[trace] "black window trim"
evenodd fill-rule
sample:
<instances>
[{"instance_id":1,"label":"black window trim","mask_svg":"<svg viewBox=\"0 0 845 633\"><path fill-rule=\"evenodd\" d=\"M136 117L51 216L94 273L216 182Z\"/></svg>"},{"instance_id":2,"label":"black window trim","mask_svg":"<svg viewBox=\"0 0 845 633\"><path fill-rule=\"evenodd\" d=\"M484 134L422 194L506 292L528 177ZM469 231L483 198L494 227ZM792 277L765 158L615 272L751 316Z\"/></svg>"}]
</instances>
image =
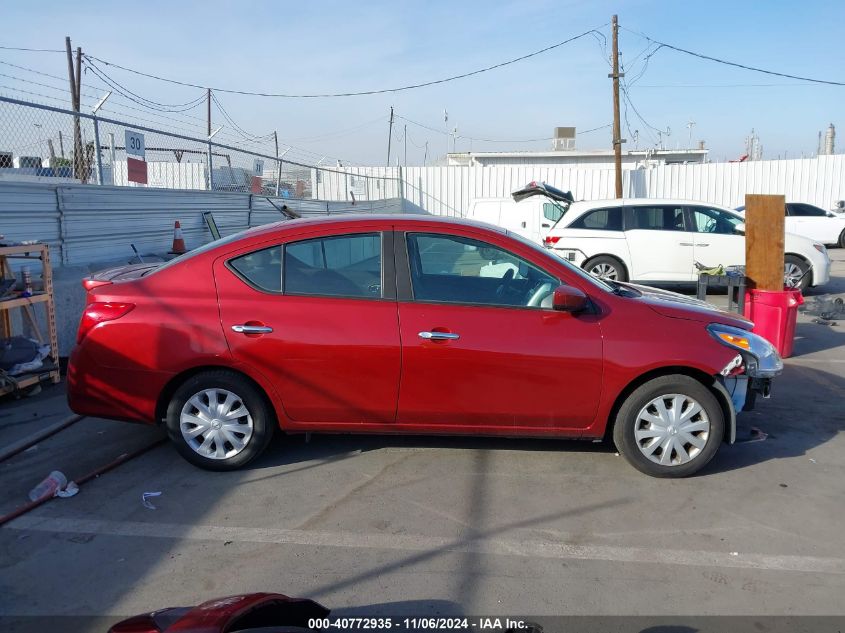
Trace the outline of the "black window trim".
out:
<instances>
[{"instance_id":1,"label":"black window trim","mask_svg":"<svg viewBox=\"0 0 845 633\"><path fill-rule=\"evenodd\" d=\"M484 303L428 300L418 299L414 296L413 290L408 243L408 235L426 235L465 238L481 242L490 243L480 237L460 235L452 233L427 230L407 230L403 231L396 231L394 235L394 249L396 264L396 271L397 301L404 303L416 303L428 305L442 305L514 310L552 312L554 308L547 308L528 306L520 306ZM557 276L552 274L545 268L506 248L492 244L491 245L507 252L537 268L557 282L558 285L563 285L562 280Z\"/></svg>"},{"instance_id":2,"label":"black window trim","mask_svg":"<svg viewBox=\"0 0 845 633\"><path fill-rule=\"evenodd\" d=\"M390 230L363 230L344 233L311 236L273 244L235 255L226 259L224 265L236 276L253 289L264 294L276 296L307 297L348 300L385 301L396 301L397 290L396 271L394 256L394 232ZM299 293L285 292L284 281L285 283L284 266L286 245L328 238L341 238L355 235L378 235L381 241L381 297L331 295L312 293ZM273 291L261 288L252 282L231 265L231 261L248 254L277 247L281 247L281 291Z\"/></svg>"}]
</instances>

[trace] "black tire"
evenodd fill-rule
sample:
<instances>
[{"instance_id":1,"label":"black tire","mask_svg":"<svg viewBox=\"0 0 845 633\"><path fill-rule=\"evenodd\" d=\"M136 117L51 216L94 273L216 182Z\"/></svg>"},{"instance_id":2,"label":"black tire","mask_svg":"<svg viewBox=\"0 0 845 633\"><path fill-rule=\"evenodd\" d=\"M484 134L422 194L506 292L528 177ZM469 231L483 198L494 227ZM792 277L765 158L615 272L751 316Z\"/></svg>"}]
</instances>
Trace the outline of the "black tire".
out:
<instances>
[{"instance_id":1,"label":"black tire","mask_svg":"<svg viewBox=\"0 0 845 633\"><path fill-rule=\"evenodd\" d=\"M838 242L838 246L841 248L845 248L845 229L843 229L843 230L839 237Z\"/></svg>"},{"instance_id":2,"label":"black tire","mask_svg":"<svg viewBox=\"0 0 845 633\"><path fill-rule=\"evenodd\" d=\"M168 435L177 450L186 460L203 469L215 471L228 471L237 469L242 467L262 453L270 442L276 425L275 417L265 395L250 381L241 375L227 370L212 370L192 376L175 391L167 407L165 424ZM252 422L252 432L243 448L231 457L213 458L201 455L187 442L180 429L180 420L183 409L192 397L211 389L224 390L234 394L246 410ZM223 441L224 450L234 450L234 446ZM247 434L238 432L237 439L242 439ZM246 424L247 415L239 419ZM199 435L198 439L204 439L204 435Z\"/></svg>"},{"instance_id":3,"label":"black tire","mask_svg":"<svg viewBox=\"0 0 845 633\"><path fill-rule=\"evenodd\" d=\"M699 471L713 458L722 443L725 427L724 413L715 396L707 387L697 380L688 376L675 374L659 377L645 383L632 392L621 406L614 422L613 437L617 449L634 468L648 475L663 478L677 478L689 476ZM661 395L677 394L691 398L699 404L709 420L709 429L704 446L696 449L689 445L689 452L698 451L688 462L671 465L662 465L650 460L641 450L637 443L635 432L638 422L639 413L650 403ZM675 448L670 448L670 457L677 454ZM698 413L693 419L701 420Z\"/></svg>"},{"instance_id":4,"label":"black tire","mask_svg":"<svg viewBox=\"0 0 845 633\"><path fill-rule=\"evenodd\" d=\"M811 285L812 279L812 271L808 272L811 266L802 258L795 255L789 254L785 256L785 266L793 265L798 267L803 275L802 279L797 288L803 292Z\"/></svg>"},{"instance_id":5,"label":"black tire","mask_svg":"<svg viewBox=\"0 0 845 633\"><path fill-rule=\"evenodd\" d=\"M628 277L626 269L622 262L614 257L602 255L590 259L583 264L583 269L592 274L596 274L593 270L600 267L609 267L613 269L615 277L609 277L615 281L624 282L628 281Z\"/></svg>"}]
</instances>

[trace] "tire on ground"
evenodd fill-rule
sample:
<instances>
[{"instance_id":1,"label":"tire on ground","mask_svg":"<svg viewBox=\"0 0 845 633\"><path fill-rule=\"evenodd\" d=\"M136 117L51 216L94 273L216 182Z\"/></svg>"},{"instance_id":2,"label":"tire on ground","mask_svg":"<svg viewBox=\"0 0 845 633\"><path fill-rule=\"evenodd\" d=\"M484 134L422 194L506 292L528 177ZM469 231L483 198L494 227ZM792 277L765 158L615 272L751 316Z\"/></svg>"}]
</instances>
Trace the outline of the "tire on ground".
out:
<instances>
[{"instance_id":1,"label":"tire on ground","mask_svg":"<svg viewBox=\"0 0 845 633\"><path fill-rule=\"evenodd\" d=\"M583 264L583 269L592 274L593 269L602 266L611 266L615 271L615 281L625 282L628 281L628 276L625 267L620 260L612 256L602 255L590 259Z\"/></svg>"},{"instance_id":2,"label":"tire on ground","mask_svg":"<svg viewBox=\"0 0 845 633\"><path fill-rule=\"evenodd\" d=\"M703 384L690 376L679 374L656 377L645 383L633 391L622 404L614 422L613 437L616 448L637 470L654 477L671 478L691 476L705 466L717 452L722 442L725 430L724 413L715 395ZM695 457L687 463L675 465L660 465L648 459L641 451L637 444L635 430L639 413L650 402L660 395L677 394L688 396L699 403L710 421L710 427L705 445Z\"/></svg>"},{"instance_id":3,"label":"tire on ground","mask_svg":"<svg viewBox=\"0 0 845 633\"><path fill-rule=\"evenodd\" d=\"M798 287L802 292L808 288L812 281L812 272L806 272L810 269L810 265L801 257L789 254L785 256L785 266L792 264L798 267L803 275L800 283Z\"/></svg>"},{"instance_id":4,"label":"tire on ground","mask_svg":"<svg viewBox=\"0 0 845 633\"><path fill-rule=\"evenodd\" d=\"M266 448L272 438L276 424L275 416L263 392L249 380L240 374L226 370L210 370L195 375L186 380L173 394L167 406L165 424L168 435L178 452L189 462L204 469L216 471L229 471L242 467L262 453ZM205 390L215 388L224 389L236 395L248 411L253 423L253 432L245 447L238 453L229 458L215 459L198 454L186 441L180 429L180 420L183 408L191 397Z\"/></svg>"}]
</instances>

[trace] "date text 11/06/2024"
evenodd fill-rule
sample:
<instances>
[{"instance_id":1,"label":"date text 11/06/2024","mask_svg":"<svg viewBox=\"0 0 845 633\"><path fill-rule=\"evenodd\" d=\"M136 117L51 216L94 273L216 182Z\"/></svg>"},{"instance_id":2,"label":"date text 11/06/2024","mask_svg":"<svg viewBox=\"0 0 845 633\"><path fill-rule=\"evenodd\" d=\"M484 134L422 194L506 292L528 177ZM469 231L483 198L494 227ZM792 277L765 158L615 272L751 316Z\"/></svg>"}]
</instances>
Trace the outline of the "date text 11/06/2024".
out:
<instances>
[{"instance_id":1,"label":"date text 11/06/2024","mask_svg":"<svg viewBox=\"0 0 845 633\"><path fill-rule=\"evenodd\" d=\"M523 631L527 633L537 630L532 624L524 620L498 617L459 618L427 617L396 618L382 617L375 618L357 617L348 618L329 618L309 619L308 624L309 628L326 631L335 630L366 630L377 631L381 630L426 631L475 630L509 632Z\"/></svg>"}]
</instances>

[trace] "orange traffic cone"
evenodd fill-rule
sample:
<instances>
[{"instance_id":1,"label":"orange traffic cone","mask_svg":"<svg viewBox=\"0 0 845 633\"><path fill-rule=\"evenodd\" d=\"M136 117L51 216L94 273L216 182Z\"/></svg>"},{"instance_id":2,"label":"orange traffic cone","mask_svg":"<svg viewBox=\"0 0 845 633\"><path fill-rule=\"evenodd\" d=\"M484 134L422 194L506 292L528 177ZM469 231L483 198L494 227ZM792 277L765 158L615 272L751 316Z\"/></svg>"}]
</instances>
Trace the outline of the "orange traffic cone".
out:
<instances>
[{"instance_id":1,"label":"orange traffic cone","mask_svg":"<svg viewBox=\"0 0 845 633\"><path fill-rule=\"evenodd\" d=\"M174 226L174 236L170 253L179 255L187 252L186 247L181 228L180 222L177 219Z\"/></svg>"}]
</instances>

